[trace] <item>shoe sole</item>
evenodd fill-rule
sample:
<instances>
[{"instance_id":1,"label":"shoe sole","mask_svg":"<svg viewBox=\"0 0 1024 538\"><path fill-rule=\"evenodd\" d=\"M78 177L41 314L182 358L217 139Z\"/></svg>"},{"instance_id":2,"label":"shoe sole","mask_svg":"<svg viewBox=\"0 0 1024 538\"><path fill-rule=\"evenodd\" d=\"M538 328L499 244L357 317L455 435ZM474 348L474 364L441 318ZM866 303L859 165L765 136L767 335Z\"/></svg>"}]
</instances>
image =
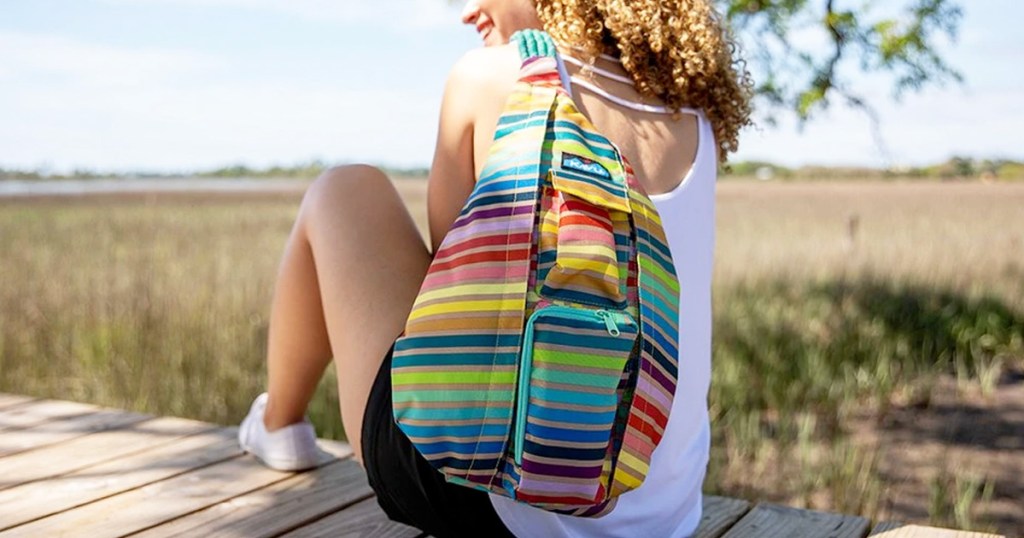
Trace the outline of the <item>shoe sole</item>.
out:
<instances>
[{"instance_id":1,"label":"shoe sole","mask_svg":"<svg viewBox=\"0 0 1024 538\"><path fill-rule=\"evenodd\" d=\"M298 460L290 459L270 458L264 457L258 454L248 446L243 443L240 443L242 450L246 453L250 454L261 462L266 466L272 469L280 471L289 471L291 472L309 470L319 466L319 462L308 463Z\"/></svg>"},{"instance_id":2,"label":"shoe sole","mask_svg":"<svg viewBox=\"0 0 1024 538\"><path fill-rule=\"evenodd\" d=\"M242 434L250 417L247 416L240 426L237 440L243 452L250 454L269 468L280 471L293 472L302 471L312 469L320 466L319 458L313 462L307 462L300 460L285 458L268 458L260 455L242 439Z\"/></svg>"}]
</instances>

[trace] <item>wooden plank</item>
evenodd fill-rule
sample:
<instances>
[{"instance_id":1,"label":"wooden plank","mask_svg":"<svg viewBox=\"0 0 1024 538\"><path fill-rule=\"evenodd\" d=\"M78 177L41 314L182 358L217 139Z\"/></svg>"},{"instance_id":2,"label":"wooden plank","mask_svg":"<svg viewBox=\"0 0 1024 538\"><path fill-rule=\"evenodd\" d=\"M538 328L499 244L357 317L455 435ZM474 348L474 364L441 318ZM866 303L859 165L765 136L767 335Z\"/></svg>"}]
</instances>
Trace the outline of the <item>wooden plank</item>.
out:
<instances>
[{"instance_id":1,"label":"wooden plank","mask_svg":"<svg viewBox=\"0 0 1024 538\"><path fill-rule=\"evenodd\" d=\"M230 459L113 496L12 529L3 538L45 536L69 534L99 538L120 536L137 532L288 478L294 474L276 471L265 467L252 457Z\"/></svg>"},{"instance_id":2,"label":"wooden plank","mask_svg":"<svg viewBox=\"0 0 1024 538\"><path fill-rule=\"evenodd\" d=\"M0 490L30 482L64 474L100 463L143 451L158 445L171 442L179 438L215 428L212 424L177 418L157 418L127 425L123 428L84 436L0 459Z\"/></svg>"},{"instance_id":3,"label":"wooden plank","mask_svg":"<svg viewBox=\"0 0 1024 538\"><path fill-rule=\"evenodd\" d=\"M695 533L695 538L718 538L731 527L745 514L750 510L751 503L745 500L714 496L704 495L703 499L701 523Z\"/></svg>"},{"instance_id":4,"label":"wooden plank","mask_svg":"<svg viewBox=\"0 0 1024 538\"><path fill-rule=\"evenodd\" d=\"M1004 538L1006 536L976 532L905 524L898 522L880 522L873 528L870 535L882 538Z\"/></svg>"},{"instance_id":5,"label":"wooden plank","mask_svg":"<svg viewBox=\"0 0 1024 538\"><path fill-rule=\"evenodd\" d=\"M277 535L303 526L372 496L363 468L353 460L336 461L311 472L300 473L266 487L144 531L140 536L148 538L178 536L268 537Z\"/></svg>"},{"instance_id":6,"label":"wooden plank","mask_svg":"<svg viewBox=\"0 0 1024 538\"><path fill-rule=\"evenodd\" d=\"M27 403L36 400L36 398L14 394L0 393L0 409L3 409Z\"/></svg>"},{"instance_id":7,"label":"wooden plank","mask_svg":"<svg viewBox=\"0 0 1024 538\"><path fill-rule=\"evenodd\" d=\"M340 537L383 538L415 538L423 534L419 530L390 520L378 505L374 496L354 505L282 536L290 538L317 538L325 536Z\"/></svg>"},{"instance_id":8,"label":"wooden plank","mask_svg":"<svg viewBox=\"0 0 1024 538\"><path fill-rule=\"evenodd\" d=\"M336 459L345 459L353 456L352 446L342 441L333 441L325 439L317 439L316 444L321 450L321 452L326 452L324 463Z\"/></svg>"},{"instance_id":9,"label":"wooden plank","mask_svg":"<svg viewBox=\"0 0 1024 538\"><path fill-rule=\"evenodd\" d=\"M736 538L756 536L760 538L782 537L787 538L801 536L828 538L863 538L868 533L869 523L867 518L806 510L765 503L760 503L723 535L727 538Z\"/></svg>"},{"instance_id":10,"label":"wooden plank","mask_svg":"<svg viewBox=\"0 0 1024 538\"><path fill-rule=\"evenodd\" d=\"M99 411L102 408L92 405L68 401L52 400L36 400L31 402L24 402L19 405L0 410L0 431L20 430L50 421L71 418Z\"/></svg>"},{"instance_id":11,"label":"wooden plank","mask_svg":"<svg viewBox=\"0 0 1024 538\"><path fill-rule=\"evenodd\" d=\"M6 529L159 481L223 460L240 456L234 429L216 429L180 439L172 443L158 446L150 450L80 470L67 475L34 482L0 491L0 530Z\"/></svg>"},{"instance_id":12,"label":"wooden plank","mask_svg":"<svg viewBox=\"0 0 1024 538\"><path fill-rule=\"evenodd\" d=\"M0 458L44 446L65 441L101 431L121 428L151 418L153 416L110 409L95 408L99 411L40 422L29 427L7 430L0 437ZM67 402L48 401L43 405L71 403ZM26 406L18 406L11 411L19 410ZM31 408L35 408L37 404L27 404Z\"/></svg>"}]
</instances>

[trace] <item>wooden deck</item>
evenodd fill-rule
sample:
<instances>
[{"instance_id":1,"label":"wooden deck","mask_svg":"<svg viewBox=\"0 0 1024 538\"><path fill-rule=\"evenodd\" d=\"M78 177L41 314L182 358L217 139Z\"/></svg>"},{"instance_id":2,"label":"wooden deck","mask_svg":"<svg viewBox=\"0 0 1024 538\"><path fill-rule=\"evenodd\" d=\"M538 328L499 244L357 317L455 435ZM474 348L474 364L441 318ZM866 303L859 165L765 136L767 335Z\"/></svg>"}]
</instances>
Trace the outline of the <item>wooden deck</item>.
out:
<instances>
[{"instance_id":1,"label":"wooden deck","mask_svg":"<svg viewBox=\"0 0 1024 538\"><path fill-rule=\"evenodd\" d=\"M360 466L351 459L351 448L342 442L320 441L325 452L323 464L317 470L301 473L282 473L267 469L240 451L235 440L236 430L179 418L156 417L66 401L36 399L0 393L0 538L51 536L278 536L301 537L333 536L422 537L420 531L389 521L377 505ZM704 515L697 537L815 537L958 538L995 536L991 535L884 522L873 525L865 518L804 510L707 495L704 500Z\"/></svg>"}]
</instances>

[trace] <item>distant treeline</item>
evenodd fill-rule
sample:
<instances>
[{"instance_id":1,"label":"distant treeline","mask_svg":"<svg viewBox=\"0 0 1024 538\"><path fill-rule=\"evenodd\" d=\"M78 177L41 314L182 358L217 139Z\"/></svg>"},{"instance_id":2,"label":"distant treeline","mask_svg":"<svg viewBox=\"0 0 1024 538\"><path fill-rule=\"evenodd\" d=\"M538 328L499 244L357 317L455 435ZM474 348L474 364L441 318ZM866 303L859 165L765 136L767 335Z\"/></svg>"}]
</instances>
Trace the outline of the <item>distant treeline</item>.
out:
<instances>
[{"instance_id":1,"label":"distant treeline","mask_svg":"<svg viewBox=\"0 0 1024 538\"><path fill-rule=\"evenodd\" d=\"M868 179L929 179L938 180L961 179L1002 180L1024 180L1024 162L1005 159L985 159L981 160L962 157L954 157L944 162L923 167L898 167L888 168L807 166L791 168L763 161L746 161L729 164L722 169L723 177L795 180Z\"/></svg>"},{"instance_id":2,"label":"distant treeline","mask_svg":"<svg viewBox=\"0 0 1024 538\"><path fill-rule=\"evenodd\" d=\"M41 170L8 169L0 168L0 180L41 180L82 179L154 179L183 177L222 178L228 179L237 178L313 179L329 168L342 163L329 163L317 160L291 166L278 165L262 168L252 167L240 164L213 169L197 171L186 170L170 172L135 171L127 172L104 172L86 169L75 169L69 172L52 172ZM390 177L425 177L430 169L423 167L402 168L398 167L380 166Z\"/></svg>"},{"instance_id":3,"label":"distant treeline","mask_svg":"<svg viewBox=\"0 0 1024 538\"><path fill-rule=\"evenodd\" d=\"M1006 180L1024 180L1024 162L1006 159L975 159L964 157L954 157L944 162L922 167L896 167L890 168L807 166L791 168L764 161L743 161L731 163L721 169L723 178L748 178L790 180L885 179L915 179L934 180L957 179ZM78 169L65 173L58 173L41 170L0 169L0 180L107 179L141 179L183 177L222 178L279 178L312 179L334 164L316 160L291 166L274 166L263 168L235 165L209 170L160 173L142 171L113 173L82 169ZM391 177L425 177L430 169L423 167L400 168L382 167Z\"/></svg>"}]
</instances>

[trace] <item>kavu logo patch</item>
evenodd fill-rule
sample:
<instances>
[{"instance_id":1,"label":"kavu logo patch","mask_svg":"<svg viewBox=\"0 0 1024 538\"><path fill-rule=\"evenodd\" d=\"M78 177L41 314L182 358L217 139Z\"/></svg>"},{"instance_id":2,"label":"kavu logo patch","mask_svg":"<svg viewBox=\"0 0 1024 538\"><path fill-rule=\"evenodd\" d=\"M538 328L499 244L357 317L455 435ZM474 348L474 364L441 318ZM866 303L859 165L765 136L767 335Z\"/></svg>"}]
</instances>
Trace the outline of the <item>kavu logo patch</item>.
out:
<instances>
[{"instance_id":1,"label":"kavu logo patch","mask_svg":"<svg viewBox=\"0 0 1024 538\"><path fill-rule=\"evenodd\" d=\"M590 175L607 179L611 177L610 172L601 164L593 160L573 154L563 152L561 162L561 168L567 169Z\"/></svg>"}]
</instances>

